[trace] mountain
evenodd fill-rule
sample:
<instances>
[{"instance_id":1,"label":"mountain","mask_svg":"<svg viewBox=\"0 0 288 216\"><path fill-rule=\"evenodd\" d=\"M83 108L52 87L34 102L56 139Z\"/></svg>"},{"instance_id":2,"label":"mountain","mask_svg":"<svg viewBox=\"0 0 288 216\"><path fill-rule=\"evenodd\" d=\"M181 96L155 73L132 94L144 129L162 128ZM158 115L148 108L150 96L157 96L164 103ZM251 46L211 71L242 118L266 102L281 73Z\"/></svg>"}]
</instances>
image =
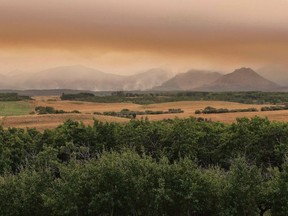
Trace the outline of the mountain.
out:
<instances>
[{"instance_id":1,"label":"mountain","mask_svg":"<svg viewBox=\"0 0 288 216\"><path fill-rule=\"evenodd\" d=\"M6 76L5 76L1 74L0 75L0 87L4 85L6 81Z\"/></svg>"},{"instance_id":2,"label":"mountain","mask_svg":"<svg viewBox=\"0 0 288 216\"><path fill-rule=\"evenodd\" d=\"M172 74L169 72L165 70L159 68L155 68L144 72L126 77L124 82L123 89L126 90L143 90L152 89L153 87L161 85L162 83L171 78Z\"/></svg>"},{"instance_id":3,"label":"mountain","mask_svg":"<svg viewBox=\"0 0 288 216\"><path fill-rule=\"evenodd\" d=\"M26 79L22 79L22 88L39 89L57 89L62 88L67 89L90 90L111 90L111 87L118 89L120 88L119 84L118 84L122 77L117 75L107 73L97 70L83 66L77 66L66 66L53 68L41 71L37 73L31 75L27 75Z\"/></svg>"},{"instance_id":4,"label":"mountain","mask_svg":"<svg viewBox=\"0 0 288 216\"><path fill-rule=\"evenodd\" d=\"M107 73L98 70L83 66L75 65L77 66L66 66L53 68L45 70L32 74L22 73L15 75L13 73L8 76L5 82L0 87L2 89L72 89L81 90L104 91L129 90L142 90L151 89L153 86L161 84L170 77L167 71L160 69L152 69L139 74L128 76L124 76Z\"/></svg>"},{"instance_id":5,"label":"mountain","mask_svg":"<svg viewBox=\"0 0 288 216\"><path fill-rule=\"evenodd\" d=\"M288 86L288 65L270 65L261 68L257 70L258 73L265 78L274 82L282 86Z\"/></svg>"},{"instance_id":6,"label":"mountain","mask_svg":"<svg viewBox=\"0 0 288 216\"><path fill-rule=\"evenodd\" d=\"M0 75L0 81L4 80L4 79L7 77L1 74Z\"/></svg>"},{"instance_id":7,"label":"mountain","mask_svg":"<svg viewBox=\"0 0 288 216\"><path fill-rule=\"evenodd\" d=\"M177 90L192 90L196 88L198 88L204 85L209 84L215 81L222 76L220 73L215 72L211 72L196 70L189 70L188 72L179 74L165 82L160 86L155 87L154 90L170 91Z\"/></svg>"},{"instance_id":8,"label":"mountain","mask_svg":"<svg viewBox=\"0 0 288 216\"><path fill-rule=\"evenodd\" d=\"M214 82L210 84L201 87L201 88L196 89L194 90L203 91L268 91L276 89L280 87L280 86L273 82L266 79L258 74L250 68L239 68L241 69L237 69L233 72L225 75L221 77Z\"/></svg>"}]
</instances>

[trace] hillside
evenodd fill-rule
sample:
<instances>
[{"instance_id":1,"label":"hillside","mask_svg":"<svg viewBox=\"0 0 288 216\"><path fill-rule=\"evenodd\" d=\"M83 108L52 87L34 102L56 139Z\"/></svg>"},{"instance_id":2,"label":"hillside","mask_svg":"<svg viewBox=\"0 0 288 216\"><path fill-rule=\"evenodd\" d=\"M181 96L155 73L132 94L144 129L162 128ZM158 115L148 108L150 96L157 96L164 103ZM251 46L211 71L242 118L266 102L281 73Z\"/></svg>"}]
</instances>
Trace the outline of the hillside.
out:
<instances>
[{"instance_id":1,"label":"hillside","mask_svg":"<svg viewBox=\"0 0 288 216\"><path fill-rule=\"evenodd\" d=\"M265 78L274 82L282 86L288 86L288 65L270 65L261 68L257 70L257 74L258 73Z\"/></svg>"},{"instance_id":2,"label":"hillside","mask_svg":"<svg viewBox=\"0 0 288 216\"><path fill-rule=\"evenodd\" d=\"M195 89L195 90L202 91L270 91L279 88L279 87L280 86L273 82L268 80L256 73L256 72L249 68L240 68L231 73L225 75L221 77L214 82L208 85L203 86L200 88Z\"/></svg>"},{"instance_id":3,"label":"hillside","mask_svg":"<svg viewBox=\"0 0 288 216\"><path fill-rule=\"evenodd\" d=\"M215 81L220 77L223 76L219 73L213 72L209 72L197 70L189 70L188 72L179 74L174 77L171 79L165 82L160 86L154 88L154 90L170 91L177 90L192 90L196 88L200 87L206 84L209 84Z\"/></svg>"},{"instance_id":4,"label":"hillside","mask_svg":"<svg viewBox=\"0 0 288 216\"><path fill-rule=\"evenodd\" d=\"M171 73L165 70L158 68L154 68L147 71L137 74L129 76L124 78L123 83L123 90L143 90L152 89L153 87L161 85L162 83L171 78Z\"/></svg>"},{"instance_id":5,"label":"hillside","mask_svg":"<svg viewBox=\"0 0 288 216\"><path fill-rule=\"evenodd\" d=\"M107 73L94 69L83 66L75 65L77 66L70 66L58 67L45 70L36 73L30 74L25 73L16 75L12 72L5 80L5 82L0 82L0 89L64 89L86 90L97 91L105 91L128 90L142 90L151 89L153 86L161 84L171 77L167 71L160 69L152 69L139 74L127 76L118 75Z\"/></svg>"}]
</instances>

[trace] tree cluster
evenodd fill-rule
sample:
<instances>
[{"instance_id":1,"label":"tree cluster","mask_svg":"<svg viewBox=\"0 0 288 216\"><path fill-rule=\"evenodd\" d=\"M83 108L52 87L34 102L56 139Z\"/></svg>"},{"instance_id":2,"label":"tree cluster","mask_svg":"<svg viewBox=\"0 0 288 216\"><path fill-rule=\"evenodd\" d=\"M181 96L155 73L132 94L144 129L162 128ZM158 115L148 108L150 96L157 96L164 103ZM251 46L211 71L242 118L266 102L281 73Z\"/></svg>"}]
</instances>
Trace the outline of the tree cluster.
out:
<instances>
[{"instance_id":1,"label":"tree cluster","mask_svg":"<svg viewBox=\"0 0 288 216\"><path fill-rule=\"evenodd\" d=\"M272 122L267 119L256 117L251 119L244 118L238 119L236 123L229 125L223 123L200 121L194 118L157 121L153 122L146 120L131 120L128 124L95 122L93 126L86 126L80 122L68 121L55 129L42 132L32 129L0 128L0 215L84 215L165 215L222 216L263 215L268 212L273 216L288 215L288 165L286 157L288 152L288 123Z\"/></svg>"},{"instance_id":2,"label":"tree cluster","mask_svg":"<svg viewBox=\"0 0 288 216\"><path fill-rule=\"evenodd\" d=\"M113 111L107 111L102 113L100 112L94 112L94 114L99 115L104 115L118 117L134 119L139 115L153 115L170 114L181 113L185 112L181 109L180 108L176 109L168 109L168 111L155 111L151 110L139 111L134 111L127 109L123 109L119 112Z\"/></svg>"},{"instance_id":3,"label":"tree cluster","mask_svg":"<svg viewBox=\"0 0 288 216\"><path fill-rule=\"evenodd\" d=\"M28 96L21 96L16 93L0 93L0 101L19 101L26 100L30 100L32 99Z\"/></svg>"},{"instance_id":4,"label":"tree cluster","mask_svg":"<svg viewBox=\"0 0 288 216\"><path fill-rule=\"evenodd\" d=\"M288 106L287 105L283 106L278 106L280 105L276 106L269 106L261 107L261 111L274 111L283 110L287 110L288 108Z\"/></svg>"},{"instance_id":5,"label":"tree cluster","mask_svg":"<svg viewBox=\"0 0 288 216\"><path fill-rule=\"evenodd\" d=\"M207 107L205 107L204 110L197 110L196 109L195 114L210 114L223 113L227 113L244 112L255 112L259 111L255 108L236 109L230 109L230 110L226 108L219 108L219 109L209 106Z\"/></svg>"},{"instance_id":6,"label":"tree cluster","mask_svg":"<svg viewBox=\"0 0 288 216\"><path fill-rule=\"evenodd\" d=\"M58 110L53 107L47 106L39 106L35 107L35 112L40 115L47 114L57 114L72 113L81 113L80 111L76 110L74 110L70 112L62 110Z\"/></svg>"},{"instance_id":7,"label":"tree cluster","mask_svg":"<svg viewBox=\"0 0 288 216\"><path fill-rule=\"evenodd\" d=\"M101 96L97 96L93 94L89 93L69 94L63 94L61 97L62 100L69 100L84 101L106 103L112 103L127 102L139 104L149 104L170 102L183 101L197 101L201 100L210 101L226 101L242 103L247 104L266 104L268 103L273 104L286 103L288 100L288 93L284 92L189 92L185 91L179 92L162 92L152 91L136 92L132 92L116 91L118 92L113 92L108 95L107 94Z\"/></svg>"}]
</instances>

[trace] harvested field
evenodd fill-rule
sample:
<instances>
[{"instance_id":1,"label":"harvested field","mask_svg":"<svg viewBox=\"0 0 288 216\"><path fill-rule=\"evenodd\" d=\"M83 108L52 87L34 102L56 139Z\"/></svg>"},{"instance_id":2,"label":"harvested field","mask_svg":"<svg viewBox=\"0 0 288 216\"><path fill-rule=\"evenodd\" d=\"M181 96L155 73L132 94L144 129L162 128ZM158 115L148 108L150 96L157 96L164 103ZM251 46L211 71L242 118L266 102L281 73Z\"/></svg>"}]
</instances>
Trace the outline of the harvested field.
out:
<instances>
[{"instance_id":1,"label":"harvested field","mask_svg":"<svg viewBox=\"0 0 288 216\"><path fill-rule=\"evenodd\" d=\"M260 112L248 112L213 114L201 114L195 115L195 110L201 110L208 106L219 108L235 109L256 108L259 110L266 105L244 104L230 102L216 101L191 101L175 102L145 105L141 105L130 103L98 103L69 101L61 101L58 97L48 96L43 97L35 97L34 100L29 102L31 107L42 106L51 106L58 110L70 111L77 110L83 114L63 114L33 115L29 115L0 117L0 123L5 127L9 127L30 128L35 127L42 130L48 128L53 128L65 121L69 119L80 121L82 121L86 124L93 124L93 118L101 121L112 122L126 122L130 119L107 116L97 115L92 114L95 112L102 112L113 111L118 112L125 108L134 111L143 111L147 110L158 111L165 111L169 109L182 109L184 113L153 115L142 115L137 116L137 119L148 117L151 120L159 120L178 117L179 118L185 118L193 116L196 117L202 117L214 121L218 121L226 123L231 123L240 117L255 117L253 116L267 117L271 120L282 121L288 122L288 110Z\"/></svg>"},{"instance_id":2,"label":"harvested field","mask_svg":"<svg viewBox=\"0 0 288 216\"><path fill-rule=\"evenodd\" d=\"M77 121L81 121L85 124L89 124L92 125L94 121L94 119L97 120L105 122L120 122L118 123L130 121L129 120L129 119L120 118L107 116L103 116L86 114L60 114L62 115L56 114L51 114L47 115L32 115L18 116L0 117L0 125L1 123L4 128L12 127L23 128L36 128L40 130L49 129L57 127L57 126L65 121L69 120L69 119Z\"/></svg>"}]
</instances>

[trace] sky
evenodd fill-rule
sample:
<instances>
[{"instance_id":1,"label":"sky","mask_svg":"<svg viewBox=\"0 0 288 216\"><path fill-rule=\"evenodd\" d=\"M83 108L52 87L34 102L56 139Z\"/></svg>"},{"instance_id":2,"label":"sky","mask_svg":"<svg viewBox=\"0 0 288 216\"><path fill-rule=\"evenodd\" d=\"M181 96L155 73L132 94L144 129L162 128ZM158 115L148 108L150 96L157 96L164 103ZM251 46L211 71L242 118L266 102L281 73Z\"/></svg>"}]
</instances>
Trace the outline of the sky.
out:
<instances>
[{"instance_id":1,"label":"sky","mask_svg":"<svg viewBox=\"0 0 288 216\"><path fill-rule=\"evenodd\" d=\"M286 64L288 57L288 0L179 0L175 1L165 0L53 0L46 1L32 0L0 0L0 73L7 73L14 70L20 70L26 73L57 66L74 65L83 65L108 72L119 74L130 74L157 67L170 69L176 72L181 72L190 68L229 71L242 66L257 68L273 64Z\"/></svg>"}]
</instances>

